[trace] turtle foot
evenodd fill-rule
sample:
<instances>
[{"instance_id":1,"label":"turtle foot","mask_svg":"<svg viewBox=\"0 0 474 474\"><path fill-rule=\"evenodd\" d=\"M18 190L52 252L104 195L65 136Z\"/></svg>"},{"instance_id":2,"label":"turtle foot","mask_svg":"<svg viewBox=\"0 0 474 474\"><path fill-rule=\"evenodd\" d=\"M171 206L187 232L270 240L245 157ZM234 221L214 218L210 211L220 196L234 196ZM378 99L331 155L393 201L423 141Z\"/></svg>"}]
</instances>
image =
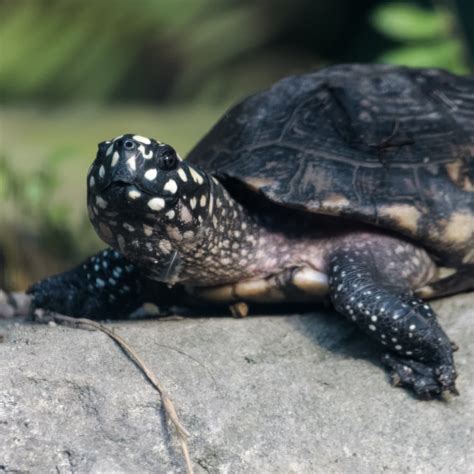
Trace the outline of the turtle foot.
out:
<instances>
[{"instance_id":1,"label":"turtle foot","mask_svg":"<svg viewBox=\"0 0 474 474\"><path fill-rule=\"evenodd\" d=\"M411 388L417 397L424 400L429 400L435 398L439 398L447 394L460 395L455 386L456 372L453 366L447 364L431 365L410 359L396 357L391 354L385 354L382 359L383 364L389 368L391 372L391 381L394 386L402 386Z\"/></svg>"}]
</instances>

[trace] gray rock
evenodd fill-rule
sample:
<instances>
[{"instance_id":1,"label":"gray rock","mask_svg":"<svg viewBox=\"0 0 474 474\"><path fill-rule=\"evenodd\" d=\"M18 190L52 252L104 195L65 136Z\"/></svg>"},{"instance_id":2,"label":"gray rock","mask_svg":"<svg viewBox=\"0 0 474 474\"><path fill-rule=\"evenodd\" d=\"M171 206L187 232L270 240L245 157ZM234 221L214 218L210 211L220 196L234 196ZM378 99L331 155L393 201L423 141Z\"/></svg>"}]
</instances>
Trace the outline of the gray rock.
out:
<instances>
[{"instance_id":1,"label":"gray rock","mask_svg":"<svg viewBox=\"0 0 474 474\"><path fill-rule=\"evenodd\" d=\"M108 324L135 347L162 381L172 397L183 422L192 435L189 445L196 472L263 473L391 473L471 473L474 465L472 446L474 388L472 343L474 294L453 297L436 303L444 328L460 348L456 355L461 396L446 402L420 402L403 389L392 388L378 362L378 351L359 332L331 311L321 310L307 315L250 317L246 319L206 318L161 321L149 320ZM0 471L79 473L166 473L185 472L177 440L164 417L158 396L142 375L106 335L97 332L27 323L10 327L7 341L0 345L0 381Z\"/></svg>"}]
</instances>

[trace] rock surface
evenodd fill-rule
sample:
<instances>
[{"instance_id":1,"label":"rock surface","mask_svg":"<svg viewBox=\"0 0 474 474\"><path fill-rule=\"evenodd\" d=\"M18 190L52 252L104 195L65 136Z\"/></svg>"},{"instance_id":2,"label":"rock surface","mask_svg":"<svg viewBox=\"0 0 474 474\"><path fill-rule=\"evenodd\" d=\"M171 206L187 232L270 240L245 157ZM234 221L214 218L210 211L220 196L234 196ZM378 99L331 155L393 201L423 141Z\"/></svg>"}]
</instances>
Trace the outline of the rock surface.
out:
<instances>
[{"instance_id":1,"label":"rock surface","mask_svg":"<svg viewBox=\"0 0 474 474\"><path fill-rule=\"evenodd\" d=\"M447 402L420 402L402 389L391 388L379 363L378 350L348 323L329 310L300 315L252 317L240 320L216 317L179 320L118 322L108 324L135 347L162 381L172 397L183 422L192 435L189 445L196 472L320 473L439 472L471 473L474 466L472 442L474 398L473 349L474 293L443 300L435 304L444 327L460 348L456 355L461 396ZM168 428L158 396L138 370L105 334L60 326L27 323L10 326L5 342L0 345L0 472L109 473L166 473L185 472L174 432Z\"/></svg>"}]
</instances>

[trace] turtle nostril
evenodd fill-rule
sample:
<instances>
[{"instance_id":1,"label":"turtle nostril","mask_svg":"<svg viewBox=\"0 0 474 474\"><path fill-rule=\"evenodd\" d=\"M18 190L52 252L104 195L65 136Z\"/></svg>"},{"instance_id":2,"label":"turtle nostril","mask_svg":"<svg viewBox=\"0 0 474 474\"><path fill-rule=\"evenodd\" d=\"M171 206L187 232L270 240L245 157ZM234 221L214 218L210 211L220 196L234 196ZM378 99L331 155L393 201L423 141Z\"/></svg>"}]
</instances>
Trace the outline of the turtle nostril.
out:
<instances>
[{"instance_id":1,"label":"turtle nostril","mask_svg":"<svg viewBox=\"0 0 474 474\"><path fill-rule=\"evenodd\" d=\"M129 150L133 149L135 145L134 142L130 140L126 140L124 143L124 147Z\"/></svg>"}]
</instances>

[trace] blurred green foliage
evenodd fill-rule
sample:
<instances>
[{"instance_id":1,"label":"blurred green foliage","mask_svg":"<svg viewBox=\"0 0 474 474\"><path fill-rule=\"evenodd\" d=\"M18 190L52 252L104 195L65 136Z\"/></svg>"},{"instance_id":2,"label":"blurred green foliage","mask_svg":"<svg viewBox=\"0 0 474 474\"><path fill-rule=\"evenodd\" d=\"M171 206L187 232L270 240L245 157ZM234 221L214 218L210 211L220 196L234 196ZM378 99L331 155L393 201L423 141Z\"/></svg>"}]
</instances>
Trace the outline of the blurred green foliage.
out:
<instances>
[{"instance_id":1,"label":"blurred green foliage","mask_svg":"<svg viewBox=\"0 0 474 474\"><path fill-rule=\"evenodd\" d=\"M390 3L376 7L371 16L371 23L377 31L391 39L398 42L402 45L388 50L379 56L378 60L385 63L406 65L416 67L437 67L446 69L459 74L464 74L469 72L467 61L467 52L459 34L456 33L456 19L452 13L444 8L430 9L421 7L415 4L405 3Z\"/></svg>"},{"instance_id":2,"label":"blurred green foliage","mask_svg":"<svg viewBox=\"0 0 474 474\"><path fill-rule=\"evenodd\" d=\"M127 91L131 80L137 88L149 88L151 82L156 91L148 91L159 99L180 97L188 92L210 72L219 70L247 52L257 50L279 26L278 15L271 24L260 20L261 3L248 1L194 0L104 0L100 1L68 0L53 1L39 0L19 0L14 3L7 1L0 4L0 36L2 43L8 45L0 56L0 93L8 100L49 99L62 99L72 97L76 99L103 100ZM139 75L134 74L134 69L138 69ZM144 81L139 77L148 76Z\"/></svg>"},{"instance_id":3,"label":"blurred green foliage","mask_svg":"<svg viewBox=\"0 0 474 474\"><path fill-rule=\"evenodd\" d=\"M61 150L49 156L42 168L36 172L27 174L16 169L8 162L5 156L0 156L0 199L2 206L0 245L0 253L7 254L6 267L0 263L0 287L23 287L30 282L32 278L38 278L44 270L59 269L89 253L97 248L96 238L92 234L89 223L85 216L78 221L72 217L72 203L64 203L57 199L61 180L61 163L65 162L69 155L68 150Z\"/></svg>"},{"instance_id":4,"label":"blurred green foliage","mask_svg":"<svg viewBox=\"0 0 474 474\"><path fill-rule=\"evenodd\" d=\"M388 3L382 0L361 0L353 4L348 0L319 1L315 0L197 0L0 0L0 96L7 101L63 101L69 99L95 101L125 99L163 101L187 100L199 97L206 101L234 99L256 88L262 87L288 72L313 68L330 62L379 60L413 65L442 66L457 72L466 70L465 49L454 27L456 16L445 8L419 7L418 2ZM386 38L385 43L367 36L369 9L375 3L375 9L370 16L373 27ZM391 40L401 43L398 48L386 51ZM361 14L366 15L360 22L357 16ZM377 55L380 48L385 49L382 55Z\"/></svg>"}]
</instances>

